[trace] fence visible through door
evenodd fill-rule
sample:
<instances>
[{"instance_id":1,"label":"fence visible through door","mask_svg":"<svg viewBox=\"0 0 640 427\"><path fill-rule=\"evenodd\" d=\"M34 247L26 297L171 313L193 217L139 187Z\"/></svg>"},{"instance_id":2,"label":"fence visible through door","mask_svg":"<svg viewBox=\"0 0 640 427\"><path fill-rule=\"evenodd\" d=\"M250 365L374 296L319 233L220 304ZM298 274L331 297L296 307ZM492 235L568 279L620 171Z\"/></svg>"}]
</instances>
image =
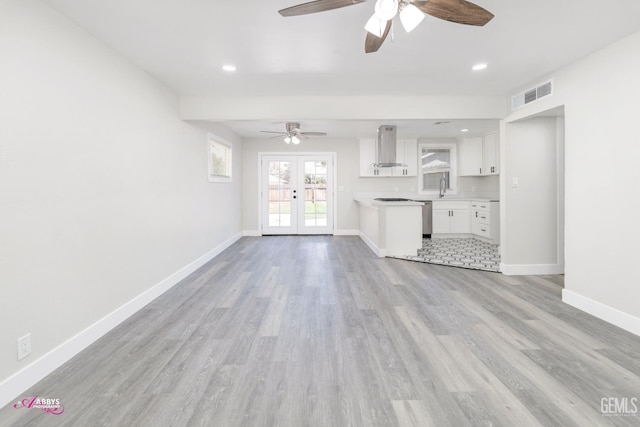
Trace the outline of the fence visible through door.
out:
<instances>
[{"instance_id":1,"label":"fence visible through door","mask_svg":"<svg viewBox=\"0 0 640 427\"><path fill-rule=\"evenodd\" d=\"M262 155L261 160L261 202L262 234L333 234L333 170L334 156L329 153L319 155Z\"/></svg>"}]
</instances>

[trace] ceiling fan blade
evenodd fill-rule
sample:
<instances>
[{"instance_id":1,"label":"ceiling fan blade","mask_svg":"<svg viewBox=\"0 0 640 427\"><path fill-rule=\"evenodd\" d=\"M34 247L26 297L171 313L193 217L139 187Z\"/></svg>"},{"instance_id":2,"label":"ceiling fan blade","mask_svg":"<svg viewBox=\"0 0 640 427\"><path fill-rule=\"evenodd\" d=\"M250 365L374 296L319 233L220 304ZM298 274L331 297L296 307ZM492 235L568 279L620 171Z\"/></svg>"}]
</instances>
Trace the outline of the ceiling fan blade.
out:
<instances>
[{"instance_id":1,"label":"ceiling fan blade","mask_svg":"<svg viewBox=\"0 0 640 427\"><path fill-rule=\"evenodd\" d=\"M456 23L477 26L484 26L495 16L483 8L475 4L465 0L430 0L426 2L416 2L413 4L426 14L433 16L437 18Z\"/></svg>"},{"instance_id":2,"label":"ceiling fan blade","mask_svg":"<svg viewBox=\"0 0 640 427\"><path fill-rule=\"evenodd\" d=\"M367 31L365 43L365 53L371 53L376 52L381 46L385 40L391 28L392 22L391 20L388 20L386 26L381 38Z\"/></svg>"},{"instance_id":3,"label":"ceiling fan blade","mask_svg":"<svg viewBox=\"0 0 640 427\"><path fill-rule=\"evenodd\" d=\"M360 3L366 2L368 0L317 0L279 10L279 13L284 17L295 16L320 12L336 9Z\"/></svg>"},{"instance_id":4,"label":"ceiling fan blade","mask_svg":"<svg viewBox=\"0 0 640 427\"><path fill-rule=\"evenodd\" d=\"M301 132L298 134L305 136L325 136L328 134L324 132Z\"/></svg>"},{"instance_id":5,"label":"ceiling fan blade","mask_svg":"<svg viewBox=\"0 0 640 427\"><path fill-rule=\"evenodd\" d=\"M287 135L287 133L285 132L266 131L263 130L259 132L265 133L269 133L283 135Z\"/></svg>"}]
</instances>

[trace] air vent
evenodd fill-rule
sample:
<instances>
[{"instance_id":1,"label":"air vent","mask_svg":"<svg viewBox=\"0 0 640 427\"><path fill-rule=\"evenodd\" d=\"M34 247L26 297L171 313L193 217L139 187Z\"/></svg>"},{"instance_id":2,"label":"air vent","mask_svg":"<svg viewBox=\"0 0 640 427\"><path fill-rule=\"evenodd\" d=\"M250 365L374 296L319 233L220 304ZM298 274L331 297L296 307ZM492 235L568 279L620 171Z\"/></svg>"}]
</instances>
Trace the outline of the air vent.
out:
<instances>
[{"instance_id":1,"label":"air vent","mask_svg":"<svg viewBox=\"0 0 640 427\"><path fill-rule=\"evenodd\" d=\"M538 100L543 97L549 96L553 94L553 80L549 80L549 81L530 89L523 92L512 97L512 111L520 108L530 103Z\"/></svg>"}]
</instances>

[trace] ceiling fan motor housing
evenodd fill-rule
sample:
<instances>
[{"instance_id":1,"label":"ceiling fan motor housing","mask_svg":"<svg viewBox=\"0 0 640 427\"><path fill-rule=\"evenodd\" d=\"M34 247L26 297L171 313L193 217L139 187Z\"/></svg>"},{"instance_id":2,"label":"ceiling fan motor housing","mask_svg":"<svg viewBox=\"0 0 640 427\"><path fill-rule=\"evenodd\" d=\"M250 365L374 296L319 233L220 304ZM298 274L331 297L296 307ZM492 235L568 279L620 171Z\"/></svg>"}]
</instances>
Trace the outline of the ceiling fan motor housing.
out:
<instances>
[{"instance_id":1,"label":"ceiling fan motor housing","mask_svg":"<svg viewBox=\"0 0 640 427\"><path fill-rule=\"evenodd\" d=\"M294 134L300 131L300 124L295 122L288 122L290 123L286 123L286 129L289 134Z\"/></svg>"}]
</instances>

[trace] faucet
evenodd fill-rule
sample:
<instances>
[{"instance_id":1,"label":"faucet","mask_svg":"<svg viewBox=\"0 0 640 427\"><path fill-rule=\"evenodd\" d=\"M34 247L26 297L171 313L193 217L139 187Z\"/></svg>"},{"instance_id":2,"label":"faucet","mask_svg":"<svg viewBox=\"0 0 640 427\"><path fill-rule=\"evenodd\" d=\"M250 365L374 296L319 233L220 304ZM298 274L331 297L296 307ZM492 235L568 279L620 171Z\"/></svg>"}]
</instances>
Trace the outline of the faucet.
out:
<instances>
[{"instance_id":1,"label":"faucet","mask_svg":"<svg viewBox=\"0 0 640 427\"><path fill-rule=\"evenodd\" d=\"M439 186L439 198L443 198L446 191L446 181L445 177L443 177L440 179Z\"/></svg>"}]
</instances>

